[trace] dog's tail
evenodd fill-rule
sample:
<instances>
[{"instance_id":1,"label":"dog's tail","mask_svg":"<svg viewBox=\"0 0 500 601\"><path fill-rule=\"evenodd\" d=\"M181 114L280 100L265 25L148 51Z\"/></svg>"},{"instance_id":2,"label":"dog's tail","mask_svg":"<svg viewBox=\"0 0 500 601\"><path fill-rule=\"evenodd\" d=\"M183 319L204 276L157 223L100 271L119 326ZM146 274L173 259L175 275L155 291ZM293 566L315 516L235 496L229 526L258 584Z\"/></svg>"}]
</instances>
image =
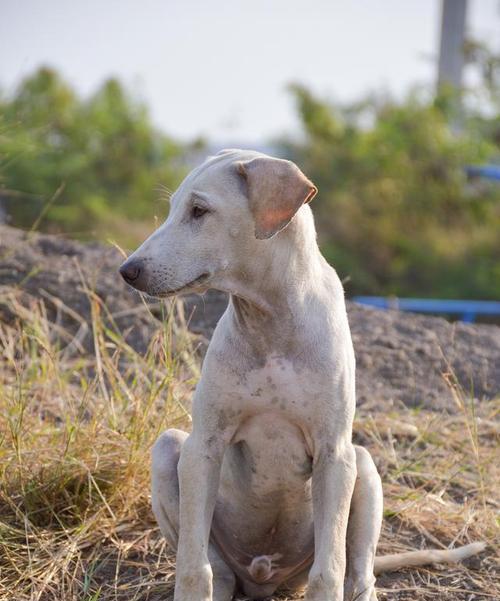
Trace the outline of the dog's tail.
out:
<instances>
[{"instance_id":1,"label":"dog's tail","mask_svg":"<svg viewBox=\"0 0 500 601\"><path fill-rule=\"evenodd\" d=\"M385 572L394 571L406 567L412 567L435 563L456 563L481 552L487 547L486 543L482 542L476 542L450 550L436 550L432 549L380 556L375 558L374 569L375 575Z\"/></svg>"}]
</instances>

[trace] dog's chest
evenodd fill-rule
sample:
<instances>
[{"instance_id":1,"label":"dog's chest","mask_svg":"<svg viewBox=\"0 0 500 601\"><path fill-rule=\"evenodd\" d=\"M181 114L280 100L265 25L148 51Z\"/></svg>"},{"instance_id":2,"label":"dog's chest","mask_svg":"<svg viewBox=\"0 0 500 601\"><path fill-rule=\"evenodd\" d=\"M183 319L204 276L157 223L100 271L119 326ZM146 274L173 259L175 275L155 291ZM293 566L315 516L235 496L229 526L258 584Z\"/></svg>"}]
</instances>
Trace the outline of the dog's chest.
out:
<instances>
[{"instance_id":1,"label":"dog's chest","mask_svg":"<svg viewBox=\"0 0 500 601\"><path fill-rule=\"evenodd\" d=\"M292 362L280 357L272 357L263 368L249 372L245 378L236 383L232 404L239 418L232 442L239 446L241 453L235 453L234 457L237 462L246 465L252 472L252 482L266 488L272 482L272 487L279 486L282 477L303 483L310 475L311 464L310 459L313 453L313 432L320 416L322 406L325 400L324 386L320 378L306 369L296 369Z\"/></svg>"},{"instance_id":2,"label":"dog's chest","mask_svg":"<svg viewBox=\"0 0 500 601\"><path fill-rule=\"evenodd\" d=\"M237 378L232 389L233 401L244 414L257 415L261 413L277 414L296 423L302 423L304 426L314 420L316 412L321 411L321 405L327 401L329 387L322 374L280 356L268 358L264 366L247 372L244 378Z\"/></svg>"}]
</instances>

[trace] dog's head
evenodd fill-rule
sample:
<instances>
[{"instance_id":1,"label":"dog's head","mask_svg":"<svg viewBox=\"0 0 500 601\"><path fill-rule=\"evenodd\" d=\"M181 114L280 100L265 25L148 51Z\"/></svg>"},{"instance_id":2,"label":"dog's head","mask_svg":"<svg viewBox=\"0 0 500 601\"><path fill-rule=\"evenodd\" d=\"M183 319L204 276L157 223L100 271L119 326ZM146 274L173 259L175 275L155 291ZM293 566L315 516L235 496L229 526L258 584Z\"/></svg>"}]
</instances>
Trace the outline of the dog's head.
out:
<instances>
[{"instance_id":1,"label":"dog's head","mask_svg":"<svg viewBox=\"0 0 500 601\"><path fill-rule=\"evenodd\" d=\"M171 209L167 220L121 266L120 273L128 284L153 296L163 297L182 292L203 291L211 287L226 289L233 273L242 272L255 253L260 254L263 244L272 244L272 238L286 227L303 204L309 202L318 191L294 163L254 152L238 150L226 150L210 158L188 175L171 199Z\"/></svg>"}]
</instances>

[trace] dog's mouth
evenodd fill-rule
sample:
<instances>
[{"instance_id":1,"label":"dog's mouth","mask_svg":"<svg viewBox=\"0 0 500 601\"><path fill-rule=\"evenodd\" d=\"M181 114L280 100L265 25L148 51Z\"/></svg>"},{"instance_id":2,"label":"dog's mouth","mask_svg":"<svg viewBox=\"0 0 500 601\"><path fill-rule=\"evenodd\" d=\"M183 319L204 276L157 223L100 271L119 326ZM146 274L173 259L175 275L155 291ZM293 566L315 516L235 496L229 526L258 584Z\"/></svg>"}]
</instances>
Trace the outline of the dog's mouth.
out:
<instances>
[{"instance_id":1,"label":"dog's mouth","mask_svg":"<svg viewBox=\"0 0 500 601\"><path fill-rule=\"evenodd\" d=\"M148 293L152 296L159 298L165 298L177 295L178 294L199 291L199 288L208 281L210 277L210 273L204 273L199 276L191 281L177 288L173 289L165 290L160 292L156 292Z\"/></svg>"}]
</instances>

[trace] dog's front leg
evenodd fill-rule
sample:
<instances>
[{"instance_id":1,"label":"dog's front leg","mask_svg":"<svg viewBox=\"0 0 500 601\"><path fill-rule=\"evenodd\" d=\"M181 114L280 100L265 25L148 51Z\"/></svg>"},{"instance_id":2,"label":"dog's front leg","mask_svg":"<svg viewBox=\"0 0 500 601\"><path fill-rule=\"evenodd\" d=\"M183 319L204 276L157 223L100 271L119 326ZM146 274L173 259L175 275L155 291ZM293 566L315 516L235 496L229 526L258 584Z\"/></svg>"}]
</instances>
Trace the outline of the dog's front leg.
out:
<instances>
[{"instance_id":1,"label":"dog's front leg","mask_svg":"<svg viewBox=\"0 0 500 601\"><path fill-rule=\"evenodd\" d=\"M315 454L315 464L313 468L312 484L315 540L315 558L309 574L306 601L343 601L343 591L346 563L346 535L350 505L356 477L356 458L354 448L349 441L337 446L327 442L319 445Z\"/></svg>"},{"instance_id":2,"label":"dog's front leg","mask_svg":"<svg viewBox=\"0 0 500 601\"><path fill-rule=\"evenodd\" d=\"M178 466L180 493L180 517L174 601L212 601L212 571L207 554L210 529L219 483L220 471L224 448L220 442L213 444L214 437L199 436L194 432L187 439L183 446Z\"/></svg>"}]
</instances>

